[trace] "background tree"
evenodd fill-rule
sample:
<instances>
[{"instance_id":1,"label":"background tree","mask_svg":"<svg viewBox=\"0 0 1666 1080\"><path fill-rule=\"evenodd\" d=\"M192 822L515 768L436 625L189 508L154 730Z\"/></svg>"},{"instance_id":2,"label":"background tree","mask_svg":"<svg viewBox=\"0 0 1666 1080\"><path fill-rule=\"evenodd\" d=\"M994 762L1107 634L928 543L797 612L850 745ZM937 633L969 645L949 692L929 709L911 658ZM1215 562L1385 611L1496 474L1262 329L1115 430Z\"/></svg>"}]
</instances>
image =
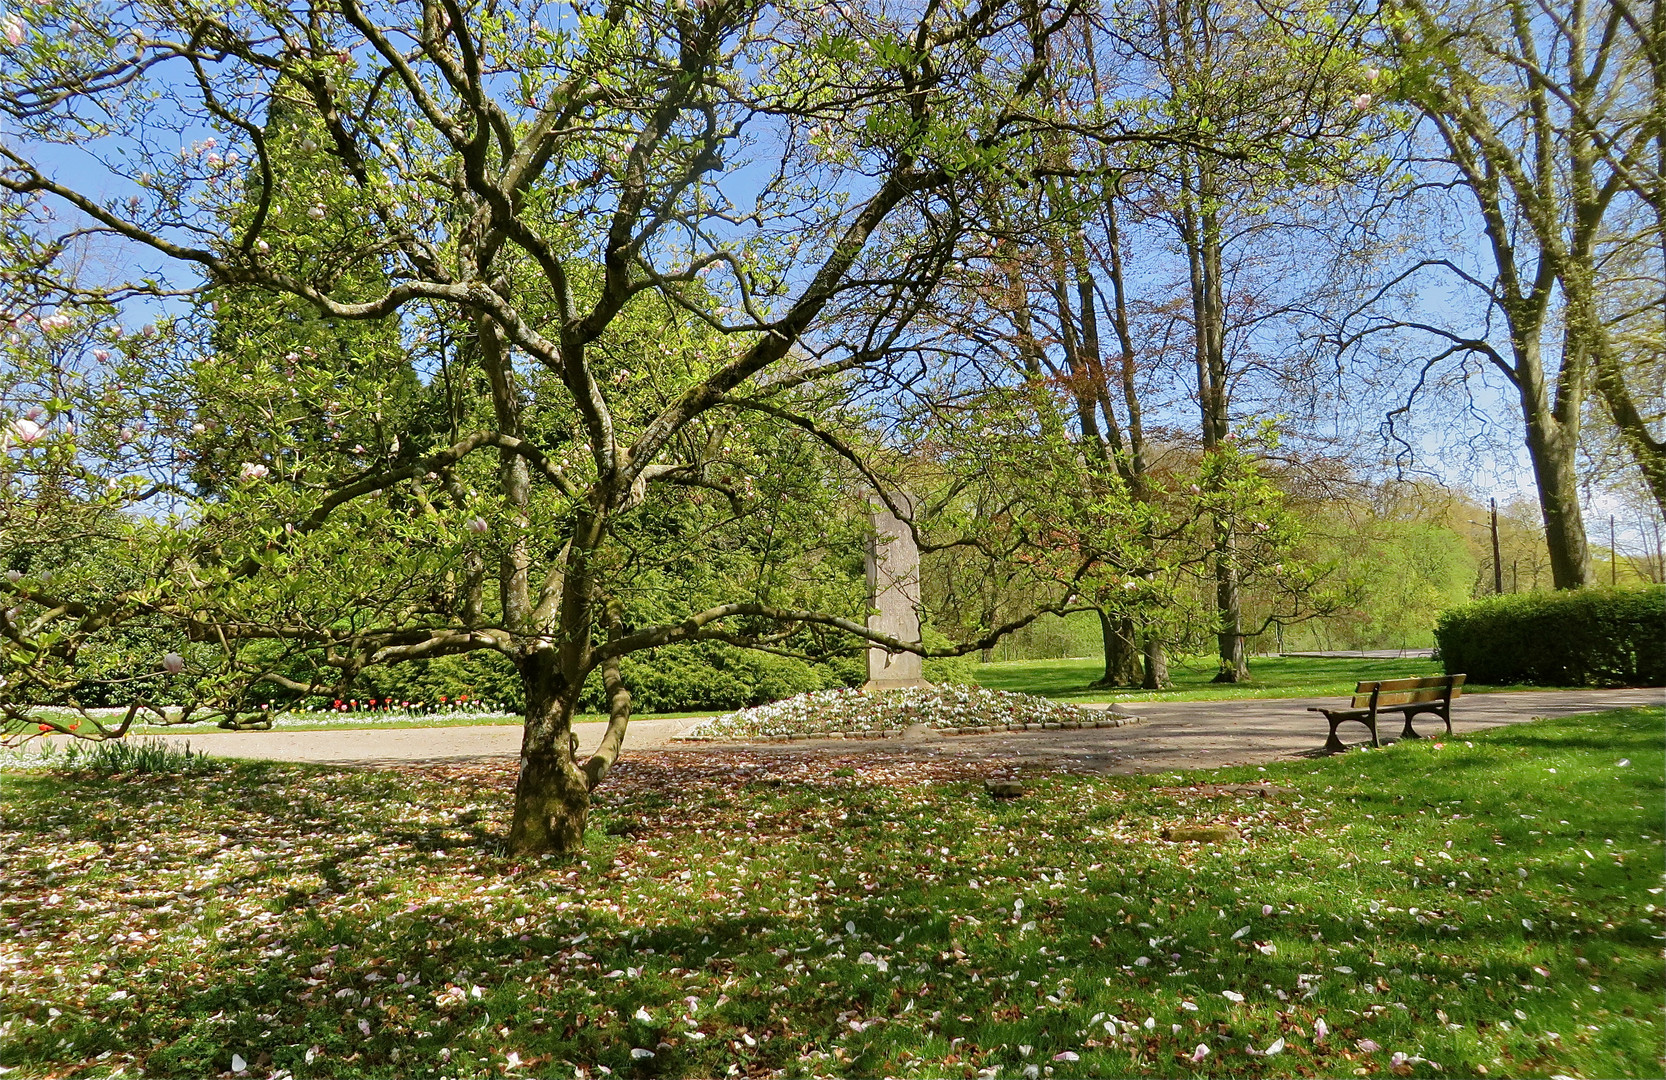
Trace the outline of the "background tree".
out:
<instances>
[{"instance_id":1,"label":"background tree","mask_svg":"<svg viewBox=\"0 0 1666 1080\"><path fill-rule=\"evenodd\" d=\"M1467 212L1484 237L1488 267L1477 274L1443 252L1422 259L1397 280L1433 270L1470 288L1486 311L1477 325L1384 317L1365 332L1413 330L1435 336L1443 345L1430 364L1456 356L1479 357L1506 379L1519 405L1538 494L1554 581L1558 588L1575 588L1591 581L1590 558L1579 497L1577 461L1587 396L1600 369L1625 417L1620 424L1648 475L1650 437L1636 412L1624 408L1623 366L1609 332L1618 315L1598 300L1599 269L1632 232L1615 229L1615 214L1659 188L1641 177L1647 156L1658 151L1659 113L1647 84L1648 56L1659 52L1654 28L1624 4L1576 2L1571 8L1514 0L1428 4L1418 0L1400 0L1384 10L1394 93L1418 110L1428 139L1414 142L1412 170L1434 193L1453 186L1470 202ZM1494 314L1503 322L1501 334L1490 330Z\"/></svg>"}]
</instances>

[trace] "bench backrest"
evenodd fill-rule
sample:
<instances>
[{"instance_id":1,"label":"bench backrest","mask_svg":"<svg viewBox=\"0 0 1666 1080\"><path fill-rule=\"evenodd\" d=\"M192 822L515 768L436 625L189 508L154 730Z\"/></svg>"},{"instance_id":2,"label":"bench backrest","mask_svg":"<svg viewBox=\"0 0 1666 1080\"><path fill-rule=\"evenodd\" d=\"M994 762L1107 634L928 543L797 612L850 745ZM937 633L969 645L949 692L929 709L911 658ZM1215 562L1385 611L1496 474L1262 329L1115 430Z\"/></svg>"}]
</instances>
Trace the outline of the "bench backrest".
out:
<instances>
[{"instance_id":1,"label":"bench backrest","mask_svg":"<svg viewBox=\"0 0 1666 1080\"><path fill-rule=\"evenodd\" d=\"M1353 708L1368 708L1375 692L1377 707L1385 707L1434 701L1446 699L1449 691L1451 698L1459 697L1467 675L1457 675L1370 681L1362 681L1357 684L1352 704Z\"/></svg>"}]
</instances>

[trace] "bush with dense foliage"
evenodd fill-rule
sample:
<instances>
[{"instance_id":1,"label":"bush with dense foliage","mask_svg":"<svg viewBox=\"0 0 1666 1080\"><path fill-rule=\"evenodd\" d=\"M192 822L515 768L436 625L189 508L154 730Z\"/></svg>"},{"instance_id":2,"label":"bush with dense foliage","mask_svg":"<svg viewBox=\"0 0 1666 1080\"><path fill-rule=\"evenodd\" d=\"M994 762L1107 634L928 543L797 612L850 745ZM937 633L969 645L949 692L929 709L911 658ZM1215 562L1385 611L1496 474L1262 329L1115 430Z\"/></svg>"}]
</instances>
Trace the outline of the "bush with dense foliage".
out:
<instances>
[{"instance_id":1,"label":"bush with dense foliage","mask_svg":"<svg viewBox=\"0 0 1666 1080\"><path fill-rule=\"evenodd\" d=\"M1441 613L1435 632L1447 673L1467 673L1472 683L1534 683L1548 685L1659 685L1666 682L1666 587L1656 586L1645 589L1619 588L1573 590L1504 595L1478 601Z\"/></svg>"},{"instance_id":2,"label":"bush with dense foliage","mask_svg":"<svg viewBox=\"0 0 1666 1080\"><path fill-rule=\"evenodd\" d=\"M811 692L860 685L865 675L861 657L836 657L816 663L718 643L704 642L693 645L658 649L623 659L620 672L632 696L634 713L740 709ZM496 653L477 653L364 671L359 680L367 697L435 703L443 696L454 701L461 695L519 711L524 705L524 694L513 665ZM597 673L588 682L579 705L586 712L606 711L601 679Z\"/></svg>"}]
</instances>

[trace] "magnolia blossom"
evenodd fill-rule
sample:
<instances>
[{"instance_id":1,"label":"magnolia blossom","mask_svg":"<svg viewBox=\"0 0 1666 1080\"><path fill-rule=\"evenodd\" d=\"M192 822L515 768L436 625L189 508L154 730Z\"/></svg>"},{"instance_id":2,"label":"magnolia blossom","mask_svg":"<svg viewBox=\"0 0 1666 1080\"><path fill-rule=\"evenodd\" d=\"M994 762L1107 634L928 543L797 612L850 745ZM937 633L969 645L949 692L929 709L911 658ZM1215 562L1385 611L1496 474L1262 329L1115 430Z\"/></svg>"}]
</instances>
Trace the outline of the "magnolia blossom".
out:
<instances>
[{"instance_id":1,"label":"magnolia blossom","mask_svg":"<svg viewBox=\"0 0 1666 1080\"><path fill-rule=\"evenodd\" d=\"M262 479L269 475L270 470L266 465L255 462L247 462L242 465L239 474L240 478L245 481L252 481Z\"/></svg>"},{"instance_id":2,"label":"magnolia blossom","mask_svg":"<svg viewBox=\"0 0 1666 1080\"><path fill-rule=\"evenodd\" d=\"M306 216L310 219L316 221L324 220L327 212L325 206L318 204L309 208L306 212Z\"/></svg>"},{"instance_id":3,"label":"magnolia blossom","mask_svg":"<svg viewBox=\"0 0 1666 1080\"><path fill-rule=\"evenodd\" d=\"M92 354L95 359L101 363L108 361L111 355L109 350L100 348L93 350Z\"/></svg>"},{"instance_id":4,"label":"magnolia blossom","mask_svg":"<svg viewBox=\"0 0 1666 1080\"><path fill-rule=\"evenodd\" d=\"M6 41L13 46L19 45L23 42L26 32L26 26L20 17L14 14L3 22L3 31Z\"/></svg>"},{"instance_id":5,"label":"magnolia blossom","mask_svg":"<svg viewBox=\"0 0 1666 1080\"><path fill-rule=\"evenodd\" d=\"M1362 93L1352 98L1352 103L1355 108L1362 111L1369 108L1373 101L1372 95L1368 93Z\"/></svg>"},{"instance_id":6,"label":"magnolia blossom","mask_svg":"<svg viewBox=\"0 0 1666 1080\"><path fill-rule=\"evenodd\" d=\"M270 245L264 239L256 240L254 247L257 251L262 254L270 253Z\"/></svg>"},{"instance_id":7,"label":"magnolia blossom","mask_svg":"<svg viewBox=\"0 0 1666 1080\"><path fill-rule=\"evenodd\" d=\"M71 317L64 313L58 312L41 319L39 324L42 330L52 332L68 328L72 323Z\"/></svg>"},{"instance_id":8,"label":"magnolia blossom","mask_svg":"<svg viewBox=\"0 0 1666 1080\"><path fill-rule=\"evenodd\" d=\"M162 666L168 673L176 675L183 671L185 664L184 658L176 652L170 652L161 659Z\"/></svg>"},{"instance_id":9,"label":"magnolia blossom","mask_svg":"<svg viewBox=\"0 0 1666 1080\"><path fill-rule=\"evenodd\" d=\"M483 517L474 517L467 522L466 527L469 531L478 534L484 534L489 531L490 526Z\"/></svg>"},{"instance_id":10,"label":"magnolia blossom","mask_svg":"<svg viewBox=\"0 0 1666 1080\"><path fill-rule=\"evenodd\" d=\"M31 444L43 437L45 428L34 420L26 418L19 418L12 421L9 427L9 432L12 438L19 444Z\"/></svg>"}]
</instances>

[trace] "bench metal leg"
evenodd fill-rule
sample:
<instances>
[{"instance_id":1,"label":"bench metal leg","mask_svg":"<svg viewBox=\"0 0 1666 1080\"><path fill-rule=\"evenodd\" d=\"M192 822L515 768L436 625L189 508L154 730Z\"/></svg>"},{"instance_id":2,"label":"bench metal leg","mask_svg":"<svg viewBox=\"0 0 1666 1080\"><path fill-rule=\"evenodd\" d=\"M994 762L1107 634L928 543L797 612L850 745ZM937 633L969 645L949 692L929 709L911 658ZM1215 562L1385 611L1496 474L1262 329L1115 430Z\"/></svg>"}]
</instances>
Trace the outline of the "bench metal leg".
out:
<instances>
[{"instance_id":1,"label":"bench metal leg","mask_svg":"<svg viewBox=\"0 0 1666 1080\"><path fill-rule=\"evenodd\" d=\"M1416 733L1412 725L1412 713L1407 713L1405 717L1404 727L1400 737L1402 739L1419 739L1424 737Z\"/></svg>"},{"instance_id":2,"label":"bench metal leg","mask_svg":"<svg viewBox=\"0 0 1666 1080\"><path fill-rule=\"evenodd\" d=\"M1327 753L1339 753L1345 751L1346 747L1340 740L1337 734L1337 728L1341 720L1336 718L1329 718L1330 722L1329 736L1324 748Z\"/></svg>"}]
</instances>

